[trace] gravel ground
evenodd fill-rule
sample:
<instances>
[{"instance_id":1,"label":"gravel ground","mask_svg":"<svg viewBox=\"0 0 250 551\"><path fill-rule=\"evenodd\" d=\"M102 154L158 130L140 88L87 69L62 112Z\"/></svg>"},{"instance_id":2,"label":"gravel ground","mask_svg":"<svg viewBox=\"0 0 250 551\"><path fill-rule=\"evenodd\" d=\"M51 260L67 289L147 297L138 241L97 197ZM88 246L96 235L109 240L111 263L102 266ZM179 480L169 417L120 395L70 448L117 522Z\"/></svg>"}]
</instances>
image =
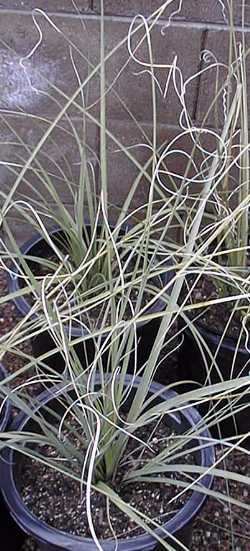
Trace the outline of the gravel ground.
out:
<instances>
[{"instance_id":1,"label":"gravel ground","mask_svg":"<svg viewBox=\"0 0 250 551\"><path fill-rule=\"evenodd\" d=\"M234 505L230 505L221 500L210 497L194 524L192 543L189 551L202 551L207 548L210 551L250 551L250 512ZM244 485L234 482L229 482L228 487L222 479L217 479L214 485L214 489L223 493L246 504L250 505L250 490ZM236 451L230 454L227 460L225 467L233 472L246 475L250 475L250 455ZM18 319L18 315L14 306L8 303L2 307L0 305L0 335L4 335L8 331L10 327L13 327ZM9 371L13 372L22 367L22 361L15 356L7 353L4 359L4 364ZM38 551L36 546L33 541L28 538L20 551ZM168 360L168 370L171 370L174 378L174 373L177 368L176 356L172 355ZM3 273L0 272L0 296L6 295L6 279ZM32 387L31 392L38 392L39 388ZM223 450L217 450L218 459ZM29 345L24 348L28 351ZM223 468L222 463L218 468Z\"/></svg>"}]
</instances>

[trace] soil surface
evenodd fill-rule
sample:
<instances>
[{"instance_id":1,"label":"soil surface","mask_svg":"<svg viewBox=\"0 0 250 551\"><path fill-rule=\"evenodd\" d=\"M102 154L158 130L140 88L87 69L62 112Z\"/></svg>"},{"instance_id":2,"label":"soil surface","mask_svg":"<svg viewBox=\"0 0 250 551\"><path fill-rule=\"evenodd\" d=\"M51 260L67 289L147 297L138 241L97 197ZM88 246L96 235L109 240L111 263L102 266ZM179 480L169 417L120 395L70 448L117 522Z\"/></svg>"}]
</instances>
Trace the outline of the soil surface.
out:
<instances>
[{"instance_id":1,"label":"soil surface","mask_svg":"<svg viewBox=\"0 0 250 551\"><path fill-rule=\"evenodd\" d=\"M206 308L196 308L187 312L188 316L193 319L196 318L199 323L214 333L223 334L226 325L226 336L237 340L242 329L242 320L247 311L247 305L245 300L238 303L241 309L235 309L236 301L230 301L211 305ZM191 277L183 286L181 295L181 299L185 299L187 292L191 292L187 304L197 304L222 298L222 289L217 285L211 277L206 275L200 277L198 281ZM233 289L226 289L227 297L233 294ZM247 329L250 330L250 314L249 320L246 324ZM242 341L246 339L245 331L242 337Z\"/></svg>"},{"instance_id":2,"label":"soil surface","mask_svg":"<svg viewBox=\"0 0 250 551\"><path fill-rule=\"evenodd\" d=\"M220 496L215 496L208 499L205 505L194 523L190 551L250 551L250 511L235 504L222 500ZM221 461L217 466L248 477L250 472L250 455L243 451L234 450L223 460L226 449L221 445L217 445L216 450L217 458ZM222 493L229 499L235 499L248 506L250 502L250 491L248 487L235 481L226 483L222 478L216 477L213 488L214 492ZM20 318L13 304L7 303L0 307L0 336L6 334L16 323ZM166 374L165 382L175 380L178 367L176 347L176 343L173 339L171 346L173 352L168 355L163 369L161 369L162 380L164 384L164 370ZM9 372L15 372L24 366L25 360L13 354L7 353L4 358L4 364ZM26 537L21 551L38 551L38 547L32 538ZM0 296L4 296L7 292L6 276L0 271ZM33 394L41 391L41 385L31 385L28 392ZM27 344L21 347L22 351L29 353L31 345ZM19 383L24 380L21 374L18 379Z\"/></svg>"}]
</instances>

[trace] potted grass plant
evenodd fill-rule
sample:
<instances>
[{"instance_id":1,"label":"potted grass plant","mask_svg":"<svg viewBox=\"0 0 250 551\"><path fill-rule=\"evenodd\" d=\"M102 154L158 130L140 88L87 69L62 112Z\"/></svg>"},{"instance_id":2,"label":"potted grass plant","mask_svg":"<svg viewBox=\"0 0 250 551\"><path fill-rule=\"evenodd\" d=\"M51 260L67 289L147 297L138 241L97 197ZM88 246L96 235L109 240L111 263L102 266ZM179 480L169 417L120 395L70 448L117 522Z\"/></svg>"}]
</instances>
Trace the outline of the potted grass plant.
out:
<instances>
[{"instance_id":1,"label":"potted grass plant","mask_svg":"<svg viewBox=\"0 0 250 551\"><path fill-rule=\"evenodd\" d=\"M140 165L130 150L125 148L108 129L106 118L106 97L109 85L105 72L106 63L125 42L126 38L114 47L113 51L106 54L105 47L104 11L102 3L100 51L100 63L93 67L88 59L89 73L86 81L81 81L74 59L75 45L65 36L65 47L70 50L77 83L76 92L70 97L65 97L63 90L55 89L60 98L66 101L53 121L49 125L34 149L19 141L25 147L28 158L22 161L11 191L5 195L2 191L3 205L1 211L2 228L10 245L5 253L3 244L2 265L9 275L9 288L19 312L35 327L32 343L35 355L44 354L44 362L48 367L63 372L65 363L48 331L36 331L39 320L46 326L46 319L37 316L42 298L45 294L48 309L56 302L69 320L69 333L76 343L76 349L84 365L91 361L96 347L103 342L104 326L101 320L105 319L107 328L115 323L116 313L122 294L126 294L127 302L124 311L125 318L149 303L148 315L164 309L164 301L155 300L158 288L167 288L172 277L171 254L163 258L161 254L161 244L173 219L173 203L157 205L152 184L155 169L156 145L151 146L153 151L145 167ZM62 121L67 124L67 132L74 138L78 150L79 164L78 180L73 182L65 175L64 168L60 166L60 177L70 192L73 206L73 213L64 203L58 191L58 183L46 166L40 160L39 154L45 143L54 145L54 130L62 126ZM107 158L107 139L112 140L140 170L114 222L110 221L110 209ZM140 364L144 363L150 353L159 324L155 316L139 323L137 328ZM14 211L29 224L34 236L20 248L16 244L8 216ZM85 105L88 84L98 76L100 84L100 116L96 119ZM147 180L148 192L144 206L133 213L132 200L143 177ZM100 148L99 155L88 146L87 129L89 121L100 131ZM38 179L38 188L32 189L32 196L19 196L19 188L24 181L30 187L28 175L30 170ZM69 112L73 106L83 120L80 130L76 129ZM155 25L164 10L164 5L155 13L151 27ZM87 337L81 347L77 346L77 339L84 333ZM56 24L46 15L38 11L54 29ZM12 250L12 268L5 266ZM95 164L100 174L100 180L97 185ZM133 33L139 32L144 27L142 23ZM15 167L10 163L9 168L15 175ZM34 124L39 125L39 117L34 117ZM165 228L158 226L164 218ZM88 160L91 153L94 163ZM93 339L93 332L97 332L97 337Z\"/></svg>"},{"instance_id":2,"label":"potted grass plant","mask_svg":"<svg viewBox=\"0 0 250 551\"><path fill-rule=\"evenodd\" d=\"M22 388L12 392L11 399L23 412L16 420L7 438L8 447L1 472L3 492L13 517L23 530L34 537L41 549L79 549L84 545L91 548L109 549L116 545L123 548L153 548L158 539L168 549L183 549L189 543L193 518L200 509L211 486L212 478L209 472L214 460L214 453L210 435L194 407L181 408L182 399L172 390L151 382L155 359L148 361L144 378L126 374L125 354L114 372L110 361L110 372L102 370L97 358L85 373L76 357L69 367L69 381L51 389L33 400L33 406L25 398ZM171 479L176 467L170 464L179 456L179 473L183 468L182 463L187 461L187 470L198 471L198 475L177 476L174 483L181 486L180 495L188 484L190 491L176 506L174 485L171 492ZM124 338L118 323L111 347L117 357L115 338ZM69 342L63 338L62 343L71 364ZM160 489L170 482L170 492L168 496ZM157 506L155 511L150 510L157 493ZM48 497L47 505L38 499L43 495ZM33 509L36 500L39 509ZM152 491L146 491L152 483ZM169 501L168 512L165 506ZM159 525L158 517L163 519Z\"/></svg>"},{"instance_id":3,"label":"potted grass plant","mask_svg":"<svg viewBox=\"0 0 250 551\"><path fill-rule=\"evenodd\" d=\"M71 386L39 398L34 412L20 416L13 427L13 437L17 430L23 443L24 456L10 447L5 456L8 461L2 467L3 491L12 515L22 530L34 537L41 549L81 549L82 545L108 549L117 544L123 548L154 548L157 540L169 549L182 549L190 543L192 522L203 504L212 484L212 476L208 474L214 460L210 434L204 428L197 435L197 426L202 425L200 416L194 408L190 407L177 414L165 413L169 406L177 404L177 394L155 383L151 385L146 401L155 405L133 421L133 411L137 406L136 394L139 388L141 397L142 379L127 376L122 387L120 378L98 385L99 378L95 378L94 392L96 399L79 402ZM123 402L121 409L115 404L115 412L110 403L99 411L96 400L100 402L110 390L116 392L111 386L116 387ZM172 475L176 468L183 470L182 457L185 463L188 457L187 475ZM90 442L85 441L85 430L91 430L91 419L94 439ZM62 434L69 429L69 434L56 441L60 417ZM170 485L172 480L181 487L184 497L177 498L179 491ZM155 466L152 460L145 463L148 449L155 458ZM83 429L82 405L85 411L86 426L82 433L79 423ZM156 453L152 451L158 438L162 442ZM98 448L98 458L93 456L95 444ZM184 490L190 485L192 489L187 497ZM180 459L179 468L173 458L177 455ZM100 423L100 433L96 433L98 416ZM41 441L42 445L33 446L34 440ZM77 386L77 391L83 392L83 385ZM154 430L160 422L162 430ZM150 423L151 413L156 422ZM48 431L54 435L50 442ZM153 505L155 495L157 500L155 509ZM46 499L39 499L42 493ZM197 470L199 475L191 473ZM134 473L131 467L134 462ZM62 446L65 452L62 456Z\"/></svg>"},{"instance_id":4,"label":"potted grass plant","mask_svg":"<svg viewBox=\"0 0 250 551\"><path fill-rule=\"evenodd\" d=\"M202 171L205 179L209 176L212 165L216 166L212 187L213 191L207 203L206 214L206 223L201 236L206 247L205 254L199 261L199 269L188 274L184 291L185 299L193 304L192 321L192 330L189 326L190 316L183 321L186 326L183 343L180 352L180 377L198 384L214 383L225 380L249 375L249 205L249 172L248 93L246 71L249 53L245 43L244 26L245 5L242 6L242 23L243 31L240 36L240 42L233 23L233 1L230 5L229 59L226 78L221 87L216 83L217 92L211 106L208 116L214 108L218 108L218 102L222 100L224 116L224 126L222 131L215 131L217 148L212 154L203 148ZM229 401L219 400L217 406L220 433L225 436L249 433L249 387L244 391L231 395ZM222 420L223 410L231 404L234 415ZM219 70L221 64L213 59L214 68ZM203 301L203 309L195 307Z\"/></svg>"}]
</instances>

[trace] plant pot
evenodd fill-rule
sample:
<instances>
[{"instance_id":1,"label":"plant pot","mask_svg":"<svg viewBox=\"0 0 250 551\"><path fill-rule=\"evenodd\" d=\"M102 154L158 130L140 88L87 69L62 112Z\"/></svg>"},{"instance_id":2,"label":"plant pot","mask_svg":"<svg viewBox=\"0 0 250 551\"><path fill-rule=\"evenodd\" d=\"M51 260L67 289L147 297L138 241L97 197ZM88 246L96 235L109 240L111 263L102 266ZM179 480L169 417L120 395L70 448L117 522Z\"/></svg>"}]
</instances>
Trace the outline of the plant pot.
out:
<instances>
[{"instance_id":1,"label":"plant pot","mask_svg":"<svg viewBox=\"0 0 250 551\"><path fill-rule=\"evenodd\" d=\"M5 542L6 548L12 551L20 551L22 544L24 540L24 535L18 526L13 520L11 516L4 500L0 490L0 516L1 538ZM3 411L0 417L0 432L4 432L7 428L10 422L11 414L11 410L9 401L6 401ZM5 370L2 364L0 364L0 381L4 380L7 375ZM0 459L0 466L2 463L2 459Z\"/></svg>"},{"instance_id":2,"label":"plant pot","mask_svg":"<svg viewBox=\"0 0 250 551\"><path fill-rule=\"evenodd\" d=\"M213 356L216 357L216 362L223 380L226 381L232 378L231 369L234 360L233 378L239 377L248 376L250 371L250 354L245 348L239 347L236 354L236 341L230 337L224 337L221 342L221 334L211 331L201 323L195 322L195 326L203 338ZM181 346L179 350L179 363L180 379L194 382L181 387L182 391L191 390L197 388L197 385L205 385L207 378L207 369L199 347L189 328L184 329L184 338ZM225 419L219 422L211 428L211 432L216 436L220 436L229 438L242 433L246 433L250 431L250 389L248 389L248 393L237 402L237 406L244 406L244 409ZM223 381L222 380L214 364L209 374L209 384L215 384ZM228 404L228 400L223 400L215 407L218 414L222 413L222 408ZM210 406L206 405L200 406L200 410L202 414L206 414ZM212 361L207 352L204 352L208 367L211 366ZM245 445L249 445L249 439L244 441ZM245 386L242 391L246 390Z\"/></svg>"},{"instance_id":3,"label":"plant pot","mask_svg":"<svg viewBox=\"0 0 250 551\"><path fill-rule=\"evenodd\" d=\"M156 319L151 321L137 324L137 347L138 369L147 361L153 346L160 324L160 320ZM51 249L44 239L37 233L31 240L27 242L21 247L21 251L24 255L40 257L46 257ZM53 339L48 331L44 331L35 338L32 339L32 348L36 358L47 352L55 349L55 344ZM93 360L95 352L95 345L91 335L85 342L74 345L74 349L78 356L83 366L85 367L91 364ZM62 373L65 367L65 363L61 353L56 350L44 361L47 365L58 373ZM14 302L19 312L24 316L28 314L31 308L29 302L23 297L16 297ZM21 289L21 281L17 274L13 274L9 279L9 292L15 292ZM147 310L147 313L154 313L162 311L165 305L164 300L158 299L152 307ZM87 333L83 328L75 327L71 327L71 336L72 340L85 336ZM161 277L163 286L170 282L173 276L173 272L168 269ZM134 354L131 352L129 373L134 371ZM51 231L50 236L60 234L60 230L56 228ZM102 358L105 363L105 354Z\"/></svg>"},{"instance_id":4,"label":"plant pot","mask_svg":"<svg viewBox=\"0 0 250 551\"><path fill-rule=\"evenodd\" d=\"M2 466L1 478L3 482L3 489L4 497L12 515L20 527L37 541L40 550L47 551L80 551L84 550L91 551L96 551L96 544L89 538L83 538L60 531L42 522L25 507L18 490L18 475L22 458L21 454L10 449L5 449L5 462ZM183 506L163 527L172 535L188 547L190 543L192 530L192 523L199 512L206 499L207 492L202 493L194 491ZM183 413L170 413L168 420L174 430L178 433L182 433L189 428L195 428L201 420L200 416L196 409L191 406L183 410ZM151 535L145 533L131 538L118 540L118 551L148 551L162 547ZM194 435L194 445L200 444L200 450L195 451L198 464L208 468L214 463L214 448L208 442L210 435L208 429L203 429L200 435ZM55 396L55 388L48 392L44 392L40 397L40 402L34 411L40 411L44 407L44 415L49 414L46 406L50 401L50 407L60 413L61 404ZM13 424L13 430L34 430L36 425L28 415L21 413ZM114 551L117 543L113 540L99 540L104 551ZM213 481L211 474L206 474L200 482L204 485L205 490L211 487ZM166 390L154 400L168 400L177 394ZM152 383L150 392L155 393L164 389L160 384ZM141 379L137 378L132 381L135 390ZM183 548L176 544L171 541L174 548L179 551ZM63 391L62 387L57 387L57 398ZM127 384L131 383L132 377L128 375L125 382Z\"/></svg>"}]
</instances>

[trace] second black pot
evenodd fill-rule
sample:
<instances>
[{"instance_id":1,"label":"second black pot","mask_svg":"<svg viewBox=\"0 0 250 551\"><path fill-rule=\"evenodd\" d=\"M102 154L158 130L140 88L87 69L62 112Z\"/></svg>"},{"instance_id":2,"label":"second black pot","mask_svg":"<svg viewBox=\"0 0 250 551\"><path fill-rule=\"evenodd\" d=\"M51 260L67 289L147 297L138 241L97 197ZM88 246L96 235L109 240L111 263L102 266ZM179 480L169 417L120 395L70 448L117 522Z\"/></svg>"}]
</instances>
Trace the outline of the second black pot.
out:
<instances>
[{"instance_id":1,"label":"second black pot","mask_svg":"<svg viewBox=\"0 0 250 551\"><path fill-rule=\"evenodd\" d=\"M193 381L181 387L183 391L191 390L196 388L200 385L209 384L214 384L240 377L245 377L249 375L250 371L250 355L247 349L241 346L237 348L236 343L233 338L225 337L222 339L220 334L211 331L201 323L195 322L196 329L199 331L213 357L215 357L220 374L214 365L212 365L212 360L207 352L203 350L204 358L203 356L198 344L190 329L186 328L183 333L184 337L179 352L179 372L181 380ZM223 407L227 407L229 403L227 399L219 401L216 407L219 422L210 429L215 436L220 436L229 438L239 434L247 434L250 430L250 380L249 387L244 386L242 392L243 396L237 402L236 407L242 410L231 415L227 409L229 416L223 420L219 420L223 412ZM199 407L202 414L207 413L208 408L207 404ZM250 442L248 437L244 443L248 446ZM232 400L235 400L235 393L232 393ZM207 378L207 366L209 371L209 379ZM211 402L210 407L214 404Z\"/></svg>"}]
</instances>

